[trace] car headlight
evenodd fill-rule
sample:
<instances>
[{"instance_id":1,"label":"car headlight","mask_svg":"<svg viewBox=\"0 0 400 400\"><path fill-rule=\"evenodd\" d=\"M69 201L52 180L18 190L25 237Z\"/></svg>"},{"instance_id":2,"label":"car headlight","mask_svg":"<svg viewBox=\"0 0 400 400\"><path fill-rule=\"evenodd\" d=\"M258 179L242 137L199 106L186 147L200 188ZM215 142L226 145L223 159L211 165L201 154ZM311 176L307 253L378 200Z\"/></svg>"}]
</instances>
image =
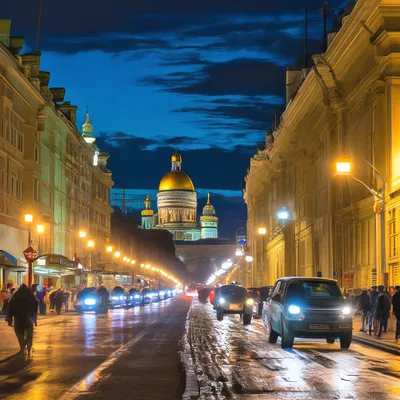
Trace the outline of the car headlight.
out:
<instances>
[{"instance_id":1,"label":"car headlight","mask_svg":"<svg viewBox=\"0 0 400 400\"><path fill-rule=\"evenodd\" d=\"M254 303L254 299L250 298L246 300L246 304L251 305L255 304Z\"/></svg>"},{"instance_id":2,"label":"car headlight","mask_svg":"<svg viewBox=\"0 0 400 400\"><path fill-rule=\"evenodd\" d=\"M220 298L219 300L219 304L224 304L225 303L225 299L224 298Z\"/></svg>"},{"instance_id":3,"label":"car headlight","mask_svg":"<svg viewBox=\"0 0 400 400\"><path fill-rule=\"evenodd\" d=\"M112 300L117 300L120 298L117 296L112 296Z\"/></svg>"},{"instance_id":4,"label":"car headlight","mask_svg":"<svg viewBox=\"0 0 400 400\"><path fill-rule=\"evenodd\" d=\"M159 294L161 295L159 296L164 296L165 294L164 290L163 292L162 290Z\"/></svg>"},{"instance_id":5,"label":"car headlight","mask_svg":"<svg viewBox=\"0 0 400 400\"><path fill-rule=\"evenodd\" d=\"M134 297L135 299L139 299L141 297L139 295L135 295Z\"/></svg>"},{"instance_id":6,"label":"car headlight","mask_svg":"<svg viewBox=\"0 0 400 400\"><path fill-rule=\"evenodd\" d=\"M343 315L347 315L351 314L351 308L346 306L347 307L344 307L342 311Z\"/></svg>"},{"instance_id":7,"label":"car headlight","mask_svg":"<svg viewBox=\"0 0 400 400\"><path fill-rule=\"evenodd\" d=\"M300 307L299 307L295 305L290 305L288 308L288 312L293 315L301 314L300 313Z\"/></svg>"},{"instance_id":8,"label":"car headlight","mask_svg":"<svg viewBox=\"0 0 400 400\"><path fill-rule=\"evenodd\" d=\"M133 299L133 296L129 296L130 299Z\"/></svg>"},{"instance_id":9,"label":"car headlight","mask_svg":"<svg viewBox=\"0 0 400 400\"><path fill-rule=\"evenodd\" d=\"M90 306L95 305L96 301L93 299L85 299L84 302L84 304Z\"/></svg>"},{"instance_id":10,"label":"car headlight","mask_svg":"<svg viewBox=\"0 0 400 400\"><path fill-rule=\"evenodd\" d=\"M120 296L119 299L122 300L124 299L124 296Z\"/></svg>"}]
</instances>

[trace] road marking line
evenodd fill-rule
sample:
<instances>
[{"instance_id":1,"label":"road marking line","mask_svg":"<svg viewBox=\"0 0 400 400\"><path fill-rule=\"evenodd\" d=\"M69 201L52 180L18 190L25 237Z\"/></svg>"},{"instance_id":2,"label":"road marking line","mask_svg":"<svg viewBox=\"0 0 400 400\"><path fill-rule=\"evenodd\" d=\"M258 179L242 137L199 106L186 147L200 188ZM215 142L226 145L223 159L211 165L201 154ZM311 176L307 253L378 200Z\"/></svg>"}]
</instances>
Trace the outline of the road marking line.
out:
<instances>
[{"instance_id":1,"label":"road marking line","mask_svg":"<svg viewBox=\"0 0 400 400\"><path fill-rule=\"evenodd\" d=\"M143 336L158 322L156 321L152 323L133 338L110 355L109 358L92 371L86 375L83 379L78 382L59 398L59 400L70 400L74 399L83 394L89 392L90 387L97 383L101 380L101 373L106 369L115 363L122 354L126 352L128 348L143 338Z\"/></svg>"}]
</instances>

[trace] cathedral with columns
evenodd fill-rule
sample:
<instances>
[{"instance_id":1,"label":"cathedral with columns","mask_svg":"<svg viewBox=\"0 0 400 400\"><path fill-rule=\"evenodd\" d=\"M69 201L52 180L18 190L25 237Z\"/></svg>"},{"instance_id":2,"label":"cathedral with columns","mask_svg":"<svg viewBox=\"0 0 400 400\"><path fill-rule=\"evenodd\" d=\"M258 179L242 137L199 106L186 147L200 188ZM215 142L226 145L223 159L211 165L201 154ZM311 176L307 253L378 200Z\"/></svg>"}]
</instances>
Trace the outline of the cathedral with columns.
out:
<instances>
[{"instance_id":1,"label":"cathedral with columns","mask_svg":"<svg viewBox=\"0 0 400 400\"><path fill-rule=\"evenodd\" d=\"M197 194L192 181L188 175L182 171L182 156L176 152L171 156L171 169L168 173L164 175L160 182L157 197L157 212L151 209L151 200L147 195L144 202L145 206L141 213L142 229L164 229L171 232L175 241L196 241L202 239L218 238L218 218L211 203L209 193L207 202L200 217L200 223L197 222Z\"/></svg>"}]
</instances>

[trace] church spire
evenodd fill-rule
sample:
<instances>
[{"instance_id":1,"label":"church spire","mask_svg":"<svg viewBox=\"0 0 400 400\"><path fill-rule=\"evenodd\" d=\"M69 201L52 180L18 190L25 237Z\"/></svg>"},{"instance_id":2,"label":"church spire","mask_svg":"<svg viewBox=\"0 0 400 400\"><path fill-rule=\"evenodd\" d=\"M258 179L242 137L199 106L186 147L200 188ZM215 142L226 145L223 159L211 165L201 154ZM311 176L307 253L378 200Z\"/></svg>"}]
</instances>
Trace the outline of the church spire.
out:
<instances>
[{"instance_id":1,"label":"church spire","mask_svg":"<svg viewBox=\"0 0 400 400\"><path fill-rule=\"evenodd\" d=\"M88 112L88 108L86 105L86 115L85 122L82 126L82 135L85 141L89 144L90 144L94 143L96 139L95 138L93 135L93 127L90 121L90 117Z\"/></svg>"}]
</instances>

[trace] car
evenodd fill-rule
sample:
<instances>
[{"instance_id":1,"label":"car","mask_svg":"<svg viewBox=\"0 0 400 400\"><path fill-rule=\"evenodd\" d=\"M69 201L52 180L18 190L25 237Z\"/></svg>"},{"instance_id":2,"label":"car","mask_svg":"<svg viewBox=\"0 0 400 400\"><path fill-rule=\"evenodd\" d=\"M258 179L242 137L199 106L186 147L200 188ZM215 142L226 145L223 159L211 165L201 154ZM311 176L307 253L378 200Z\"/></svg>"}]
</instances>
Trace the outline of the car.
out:
<instances>
[{"instance_id":1,"label":"car","mask_svg":"<svg viewBox=\"0 0 400 400\"><path fill-rule=\"evenodd\" d=\"M128 308L136 305L140 305L142 301L140 292L136 289L135 288L131 288L126 294L125 292L125 307L127 307Z\"/></svg>"},{"instance_id":2,"label":"car","mask_svg":"<svg viewBox=\"0 0 400 400\"><path fill-rule=\"evenodd\" d=\"M256 318L261 318L262 316L262 312L264 303L266 302L273 288L273 286L262 286L264 287L254 288L248 288L248 290L251 294L251 296L254 300L253 313L253 317Z\"/></svg>"},{"instance_id":3,"label":"car","mask_svg":"<svg viewBox=\"0 0 400 400\"><path fill-rule=\"evenodd\" d=\"M153 293L151 289L149 288L144 288L141 293L142 297L142 305L148 304L151 303L153 295Z\"/></svg>"},{"instance_id":4,"label":"car","mask_svg":"<svg viewBox=\"0 0 400 400\"><path fill-rule=\"evenodd\" d=\"M110 308L113 309L116 307L123 307L125 304L126 293L124 289L120 286L117 286L112 290L111 295Z\"/></svg>"},{"instance_id":5,"label":"car","mask_svg":"<svg viewBox=\"0 0 400 400\"><path fill-rule=\"evenodd\" d=\"M246 288L240 285L234 284L222 285L216 290L215 299L217 318L218 321L222 321L225 314L240 314L243 318L243 324L247 325L251 323L253 312L254 299L250 298L250 294Z\"/></svg>"},{"instance_id":6,"label":"car","mask_svg":"<svg viewBox=\"0 0 400 400\"><path fill-rule=\"evenodd\" d=\"M276 343L278 336L281 336L281 348L292 348L295 337L306 338L324 338L329 343L333 343L339 337L341 349L348 349L352 340L352 320L353 314L344 297L337 282L331 279L321 278L295 277L277 279L271 294L263 310L263 322L268 334L269 343Z\"/></svg>"},{"instance_id":7,"label":"car","mask_svg":"<svg viewBox=\"0 0 400 400\"><path fill-rule=\"evenodd\" d=\"M97 289L94 287L90 287L84 289L77 294L77 297L74 303L74 307L78 314L82 315L84 312L93 311L97 313L108 313L108 308L109 294L106 288L101 288Z\"/></svg>"}]
</instances>

